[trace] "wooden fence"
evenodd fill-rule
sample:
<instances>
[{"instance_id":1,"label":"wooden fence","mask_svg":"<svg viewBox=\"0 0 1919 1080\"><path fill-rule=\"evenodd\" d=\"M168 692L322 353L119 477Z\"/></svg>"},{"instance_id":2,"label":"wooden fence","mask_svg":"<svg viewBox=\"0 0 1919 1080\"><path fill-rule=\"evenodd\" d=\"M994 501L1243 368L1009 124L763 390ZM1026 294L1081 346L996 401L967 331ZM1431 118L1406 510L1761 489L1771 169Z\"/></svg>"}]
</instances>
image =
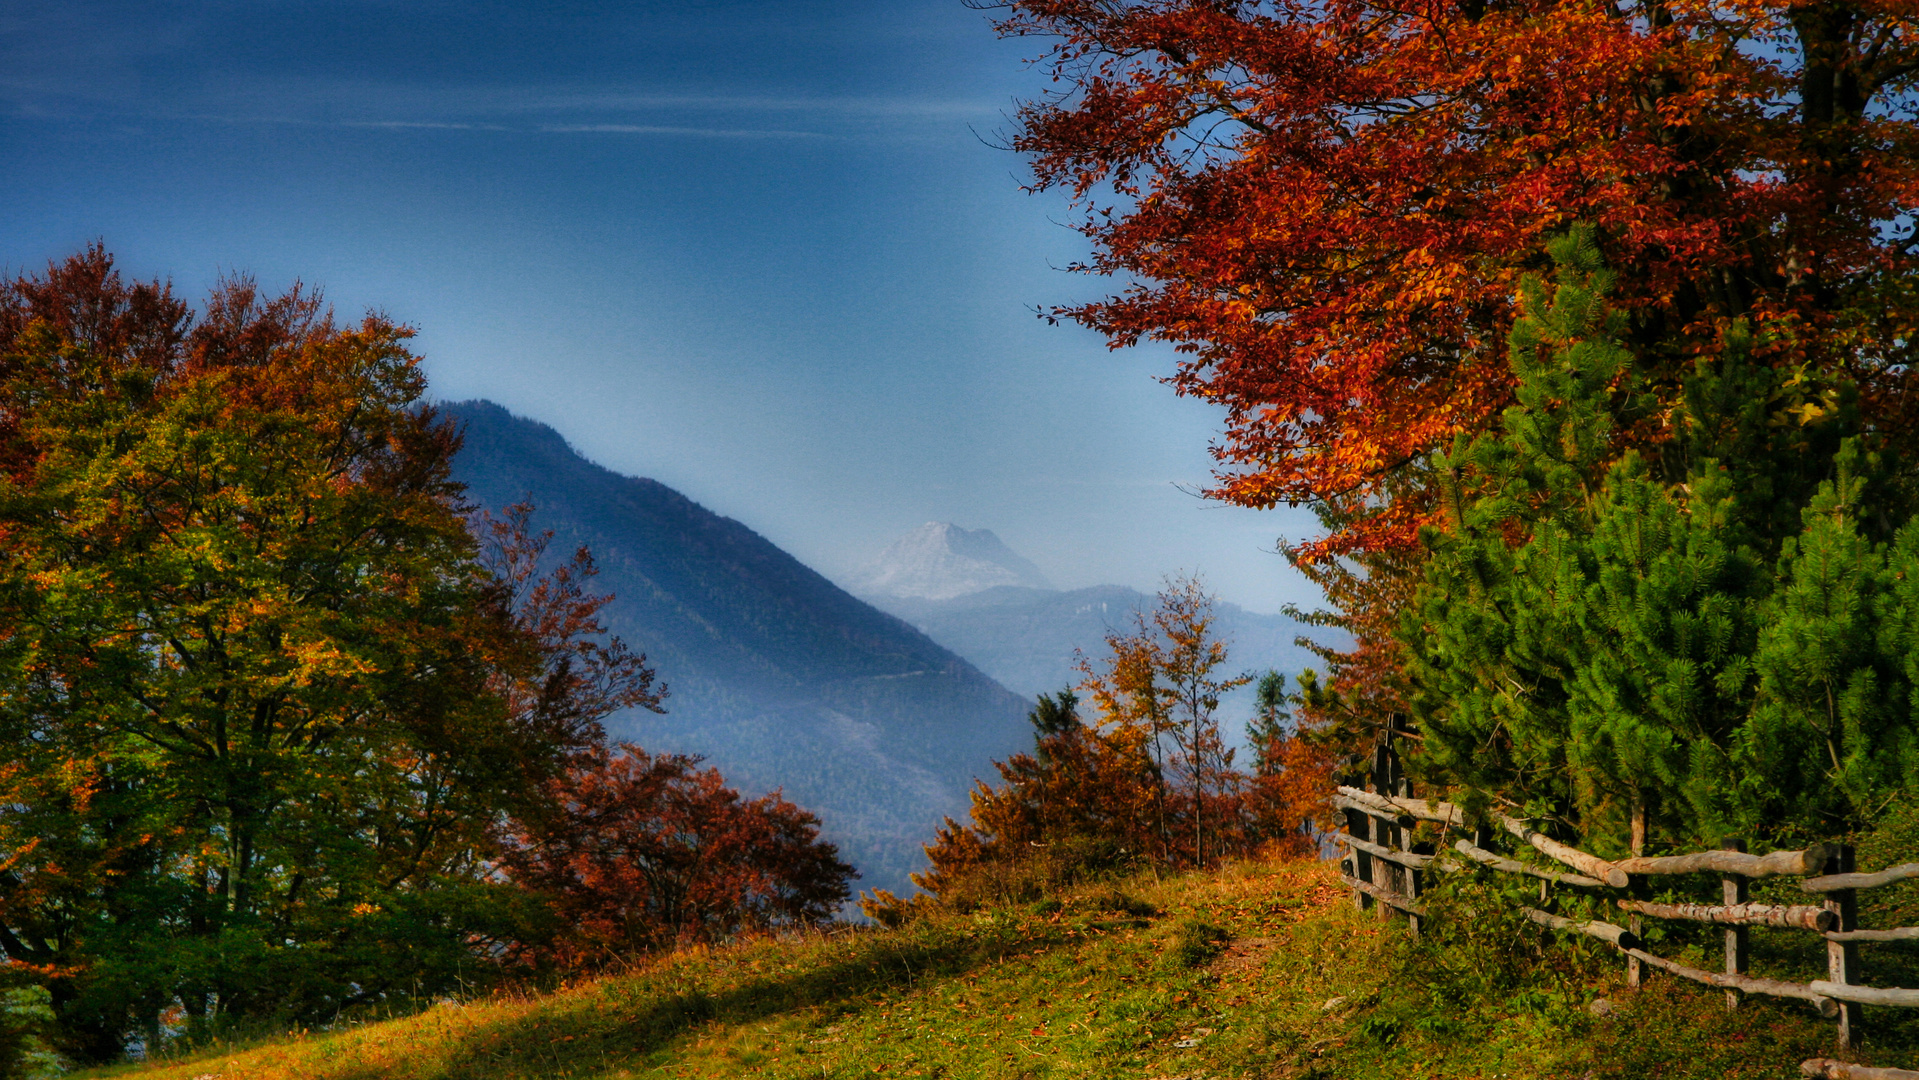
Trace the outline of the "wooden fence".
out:
<instances>
[{"instance_id":1,"label":"wooden fence","mask_svg":"<svg viewBox=\"0 0 1919 1080\"><path fill-rule=\"evenodd\" d=\"M1857 891L1919 877L1919 862L1862 874L1855 869L1850 847L1818 844L1806 850L1751 855L1736 847L1686 854L1605 860L1549 838L1522 821L1497 813L1475 829L1459 806L1415 797L1400 769L1394 742L1413 733L1395 727L1376 749L1368 787L1339 786L1333 803L1344 812L1347 831L1334 837L1347 851L1341 869L1359 907L1404 913L1416 935L1428 914L1420 899L1427 868L1477 865L1537 880L1540 906L1522 906L1519 912L1531 921L1556 930L1588 935L1610 944L1626 958L1628 984L1639 986L1649 968L1726 990L1727 1008L1736 1008L1742 993L1803 1000L1837 1025L1837 1044L1850 1048L1859 1038L1863 1006L1919 1007L1919 990L1871 987L1857 982L1859 945L1919 938L1919 926L1864 930L1857 925ZM1798 930L1822 936L1827 954L1827 978L1803 983L1755 976L1748 971L1748 930L1752 925ZM1641 934L1644 918L1723 925L1724 972L1703 971L1647 952ZM1661 875L1718 873L1722 886L1722 904L1667 904L1648 901L1648 880ZM1626 925L1562 917L1549 911L1554 887L1572 887L1609 900L1626 916ZM1868 1068L1825 1059L1803 1062L1804 1075L1839 1080L1919 1080L1919 1071ZM1753 878L1799 876L1805 904L1767 904L1748 901L1747 888ZM1418 821L1437 823L1460 836L1448 847L1408 842ZM1497 832L1535 851L1557 866L1522 862L1494 850Z\"/></svg>"}]
</instances>

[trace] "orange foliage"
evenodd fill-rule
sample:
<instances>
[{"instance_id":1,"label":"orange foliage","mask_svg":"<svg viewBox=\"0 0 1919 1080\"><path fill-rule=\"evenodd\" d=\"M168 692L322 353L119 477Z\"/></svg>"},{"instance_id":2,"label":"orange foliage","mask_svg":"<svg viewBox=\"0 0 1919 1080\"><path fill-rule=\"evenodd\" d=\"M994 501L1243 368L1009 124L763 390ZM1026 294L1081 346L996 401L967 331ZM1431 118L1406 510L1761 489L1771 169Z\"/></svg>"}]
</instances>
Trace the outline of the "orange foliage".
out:
<instances>
[{"instance_id":1,"label":"orange foliage","mask_svg":"<svg viewBox=\"0 0 1919 1080\"><path fill-rule=\"evenodd\" d=\"M1328 539L1299 549L1303 558L1410 544L1418 525L1435 517L1430 485L1393 488L1390 479L1459 433L1481 430L1510 397L1502 346L1518 275L1541 266L1543 241L1578 220L1595 224L1657 393L1742 316L1773 326L1772 361L1842 368L1860 385L1869 428L1889 443L1912 438L1915 401L1905 372L1919 301L1898 277L1913 267L1911 213L1919 196L1919 124L1910 108L1919 42L1912 5L1762 0L1601 3L1596 0L1437 0L1397 6L1359 0L1010 0L1001 32L1057 39L1043 60L1060 89L1023 107L1013 145L1033 158L1037 186L1074 195L1095 254L1081 269L1134 283L1116 297L1054 311L1104 332L1116 348L1153 338L1184 351L1174 385L1227 408L1215 497L1250 506L1367 498L1373 512L1349 516ZM1664 415L1621 442L1660 441Z\"/></svg>"},{"instance_id":2,"label":"orange foliage","mask_svg":"<svg viewBox=\"0 0 1919 1080\"><path fill-rule=\"evenodd\" d=\"M1283 737L1262 756L1269 758L1272 764L1248 778L1242 809L1249 824L1249 837L1267 857L1306 858L1318 855L1314 830L1331 823L1330 793L1333 787L1333 759L1312 731Z\"/></svg>"},{"instance_id":3,"label":"orange foliage","mask_svg":"<svg viewBox=\"0 0 1919 1080\"><path fill-rule=\"evenodd\" d=\"M1152 615L1137 613L1134 631L1107 635L1109 656L1099 668L1082 658L1083 683L1100 715L1095 722L1081 719L1073 692L1042 696L1030 719L1036 729L1035 751L995 763L1003 783L976 785L968 824L947 818L926 850L933 868L912 880L943 903L1002 899L1065 883L1086 873L1139 865L1195 867L1260 851L1285 858L1314 854L1313 822L1324 818L1333 762L1320 733L1287 734L1274 722L1255 735L1258 763L1252 776L1234 766L1235 752L1224 747L1215 715L1221 695L1250 681L1249 677L1216 675L1227 659L1227 646L1212 634L1212 600L1193 578L1170 582ZM911 915L910 905L884 894L861 905L878 919L895 920ZM1282 718L1280 683L1275 674L1271 708Z\"/></svg>"}]
</instances>

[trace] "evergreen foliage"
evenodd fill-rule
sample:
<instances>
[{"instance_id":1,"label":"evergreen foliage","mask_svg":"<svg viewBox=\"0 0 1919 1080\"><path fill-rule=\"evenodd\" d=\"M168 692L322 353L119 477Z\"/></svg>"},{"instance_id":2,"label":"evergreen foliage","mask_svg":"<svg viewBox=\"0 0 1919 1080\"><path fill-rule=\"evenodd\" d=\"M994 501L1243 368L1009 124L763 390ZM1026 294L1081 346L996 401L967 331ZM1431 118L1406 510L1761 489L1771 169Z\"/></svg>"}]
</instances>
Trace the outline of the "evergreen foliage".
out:
<instances>
[{"instance_id":1,"label":"evergreen foliage","mask_svg":"<svg viewBox=\"0 0 1919 1080\"><path fill-rule=\"evenodd\" d=\"M1435 464L1446 478L1450 528L1421 534L1431 553L1422 586L1401 627L1415 711L1429 735L1419 762L1431 779L1465 785L1564 823L1605 853L1627 849L1639 813L1665 843L1699 847L1733 836L1830 836L1864 824L1886 794L1916 777L1906 581L1919 530L1872 538L1894 515L1864 513L1864 493L1884 471L1845 438L1851 420L1842 387L1811 388L1805 375L1755 364L1748 331L1729 333L1723 354L1699 362L1685 388L1681 436L1648 455L1634 448L1651 399L1606 296L1614 285L1586 230L1576 229L1549 247L1558 267L1555 287L1527 278L1508 350L1518 399L1495 432L1460 441ZM1880 508L1896 493L1881 483Z\"/></svg>"},{"instance_id":2,"label":"evergreen foliage","mask_svg":"<svg viewBox=\"0 0 1919 1080\"><path fill-rule=\"evenodd\" d=\"M1272 775L1282 768L1280 750L1289 734L1288 725L1290 718L1286 706L1285 676L1278 672L1269 670L1260 677L1255 687L1255 714L1247 726L1247 741L1253 752L1253 771L1256 776Z\"/></svg>"}]
</instances>

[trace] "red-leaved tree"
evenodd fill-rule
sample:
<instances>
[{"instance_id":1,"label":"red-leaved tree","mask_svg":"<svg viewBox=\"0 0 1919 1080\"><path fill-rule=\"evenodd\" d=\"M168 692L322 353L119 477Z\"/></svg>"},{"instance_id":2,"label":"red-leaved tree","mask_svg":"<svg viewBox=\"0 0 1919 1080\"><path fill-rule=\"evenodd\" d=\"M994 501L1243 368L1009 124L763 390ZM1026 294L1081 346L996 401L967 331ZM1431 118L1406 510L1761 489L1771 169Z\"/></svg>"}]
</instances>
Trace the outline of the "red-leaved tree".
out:
<instances>
[{"instance_id":1,"label":"red-leaved tree","mask_svg":"<svg viewBox=\"0 0 1919 1080\"><path fill-rule=\"evenodd\" d=\"M509 818L497 862L510 880L542 897L554 918L558 936L516 944L522 959L581 965L688 942L827 921L849 896L847 881L857 873L838 859L835 846L819 840L819 819L776 794L745 801L696 756L650 754L628 743L609 748L601 721L626 708L663 712L667 691L641 655L606 633L598 615L614 597L589 590L597 566L584 547L563 563L546 558L553 533L532 528L533 505L521 502L497 518L481 512L473 523L498 590L497 602L508 609L535 657L514 677L502 669L494 688L518 723L574 748L561 765L534 777L543 796Z\"/></svg>"},{"instance_id":2,"label":"red-leaved tree","mask_svg":"<svg viewBox=\"0 0 1919 1080\"><path fill-rule=\"evenodd\" d=\"M574 966L679 944L827 922L849 895L848 882L857 872L837 858L836 846L819 840L819 819L774 793L749 801L725 785L716 769L699 769L699 757L650 754L628 743L614 751L603 748L582 755L552 789L559 813L520 831L505 850L501 864L514 881L546 897L564 928L552 956Z\"/></svg>"},{"instance_id":3,"label":"red-leaved tree","mask_svg":"<svg viewBox=\"0 0 1919 1080\"><path fill-rule=\"evenodd\" d=\"M1415 474L1427 452L1484 427L1511 396L1502 346L1520 274L1544 268L1544 241L1578 221L1594 225L1654 393L1670 402L1697 355L1714 353L1737 318L1769 328L1761 346L1769 363L1842 378L1857 394L1871 441L1909 451L1916 424L1908 369L1919 296L1911 286L1919 164L1913 90L1919 70L1919 14L1910 5L1831 0L1426 0L1406 6L1367 0L1014 0L998 4L1002 34L1052 39L1042 61L1056 88L1022 108L1012 145L1032 158L1037 186L1071 193L1094 251L1081 269L1128 283L1116 296L1053 312L1102 331L1116 348L1150 338L1185 352L1173 380L1180 391L1226 408L1216 497L1248 506L1315 503L1336 509L1332 535L1298 550L1303 559L1410 544L1420 523L1437 520L1435 487ZM1620 448L1661 444L1673 412L1659 409L1619 433ZM1790 421L1831 405L1814 377L1802 399L1768 403Z\"/></svg>"}]
</instances>

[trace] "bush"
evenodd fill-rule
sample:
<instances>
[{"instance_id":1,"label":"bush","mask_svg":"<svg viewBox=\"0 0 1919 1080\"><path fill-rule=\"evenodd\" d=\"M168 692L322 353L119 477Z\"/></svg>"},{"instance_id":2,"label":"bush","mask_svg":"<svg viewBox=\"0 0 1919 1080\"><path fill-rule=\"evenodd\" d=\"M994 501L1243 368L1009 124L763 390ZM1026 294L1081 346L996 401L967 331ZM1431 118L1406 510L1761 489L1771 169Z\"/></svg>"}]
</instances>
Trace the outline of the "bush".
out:
<instances>
[{"instance_id":1,"label":"bush","mask_svg":"<svg viewBox=\"0 0 1919 1080\"><path fill-rule=\"evenodd\" d=\"M1871 828L1857 837L1855 845L1857 869L1870 872L1906 863L1919 862L1919 797L1902 792L1878 814ZM1860 892L1861 924L1873 926L1904 926L1919 923L1919 881L1908 880L1888 886Z\"/></svg>"},{"instance_id":2,"label":"bush","mask_svg":"<svg viewBox=\"0 0 1919 1080\"><path fill-rule=\"evenodd\" d=\"M888 929L897 929L935 910L938 905L929 895L917 894L908 899L903 899L882 888L876 888L871 897L862 891L858 902L861 912Z\"/></svg>"},{"instance_id":3,"label":"bush","mask_svg":"<svg viewBox=\"0 0 1919 1080\"><path fill-rule=\"evenodd\" d=\"M1196 919L1185 919L1176 926L1171 956L1180 967L1191 969L1201 967L1215 959L1224 949L1230 937L1227 931L1215 925Z\"/></svg>"},{"instance_id":4,"label":"bush","mask_svg":"<svg viewBox=\"0 0 1919 1080\"><path fill-rule=\"evenodd\" d=\"M1028 845L947 870L938 881L937 899L940 906L961 913L985 907L1035 903L1046 897L1058 897L1075 886L1108 878L1130 869L1130 858L1110 841L1097 838L1069 837L1050 843Z\"/></svg>"},{"instance_id":5,"label":"bush","mask_svg":"<svg viewBox=\"0 0 1919 1080\"><path fill-rule=\"evenodd\" d=\"M1463 1018L1511 1008L1515 1000L1555 1002L1579 996L1588 982L1605 976L1599 968L1614 961L1584 938L1562 935L1537 926L1520 914L1521 906L1538 906L1537 882L1468 869L1460 872L1431 874L1421 901L1428 911L1419 939L1409 942L1402 955L1402 971L1395 982L1424 989L1428 1009Z\"/></svg>"}]
</instances>

